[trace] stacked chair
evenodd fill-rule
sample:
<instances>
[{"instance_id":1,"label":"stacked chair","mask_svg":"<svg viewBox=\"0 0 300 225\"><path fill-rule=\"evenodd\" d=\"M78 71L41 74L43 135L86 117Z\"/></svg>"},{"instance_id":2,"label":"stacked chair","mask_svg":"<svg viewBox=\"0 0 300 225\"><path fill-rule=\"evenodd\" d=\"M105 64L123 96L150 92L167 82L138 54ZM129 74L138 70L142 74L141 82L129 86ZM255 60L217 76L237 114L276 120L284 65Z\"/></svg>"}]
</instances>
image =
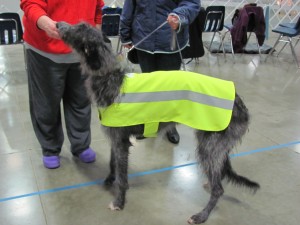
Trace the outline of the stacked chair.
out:
<instances>
[{"instance_id":1,"label":"stacked chair","mask_svg":"<svg viewBox=\"0 0 300 225\"><path fill-rule=\"evenodd\" d=\"M245 5L240 11L239 9L239 14L236 19L237 20L232 21L232 24L225 24L224 26L227 30L223 37L223 41L228 33L230 36L230 42L232 55L234 60L234 53L240 53L244 52L246 46L252 34L255 34L256 38L257 46L260 57L261 55L261 49L260 49L264 42L265 38L265 31L266 27L263 8L254 4ZM250 34L247 36L248 32Z\"/></svg>"},{"instance_id":2,"label":"stacked chair","mask_svg":"<svg viewBox=\"0 0 300 225\"><path fill-rule=\"evenodd\" d=\"M222 47L223 53L225 58L225 53L223 39L221 34L221 30L222 32L224 26L225 10L225 6L208 6L206 9L206 16L204 25L203 30L203 32L213 32L213 34L208 50L211 51L211 47L216 34L216 32L219 36L220 43L220 47Z\"/></svg>"},{"instance_id":3,"label":"stacked chair","mask_svg":"<svg viewBox=\"0 0 300 225\"><path fill-rule=\"evenodd\" d=\"M280 53L287 44L291 45L290 46L291 51L298 68L300 68L299 63L297 59L296 53L294 48L298 43L300 39L300 17L299 17L296 23L285 23L279 24L276 28L271 31L279 34L279 36L271 50L265 60L275 51L275 49L279 43L280 42L281 42L285 43L281 49L278 54L279 55ZM293 45L293 40L296 39L296 43L294 44Z\"/></svg>"},{"instance_id":4,"label":"stacked chair","mask_svg":"<svg viewBox=\"0 0 300 225\"><path fill-rule=\"evenodd\" d=\"M102 11L103 14L102 19L102 31L109 39L113 38L117 39L117 48L116 50L118 54L120 52L122 47L120 43L119 27L120 21L120 16L122 12L122 8L116 7L117 8L108 7L104 7Z\"/></svg>"},{"instance_id":5,"label":"stacked chair","mask_svg":"<svg viewBox=\"0 0 300 225\"><path fill-rule=\"evenodd\" d=\"M23 43L23 30L20 18L18 13L13 13L7 12L5 13L0 13L0 44L3 45L15 44L19 44Z\"/></svg>"}]
</instances>

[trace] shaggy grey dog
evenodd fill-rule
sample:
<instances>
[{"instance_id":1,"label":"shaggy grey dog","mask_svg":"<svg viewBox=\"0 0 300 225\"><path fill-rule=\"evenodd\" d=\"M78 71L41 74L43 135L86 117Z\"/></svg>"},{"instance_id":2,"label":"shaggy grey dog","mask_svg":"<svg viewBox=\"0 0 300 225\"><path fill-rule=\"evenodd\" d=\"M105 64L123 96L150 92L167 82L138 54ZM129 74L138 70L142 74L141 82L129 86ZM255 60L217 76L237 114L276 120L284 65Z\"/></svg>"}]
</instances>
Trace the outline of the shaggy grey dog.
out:
<instances>
[{"instance_id":1,"label":"shaggy grey dog","mask_svg":"<svg viewBox=\"0 0 300 225\"><path fill-rule=\"evenodd\" d=\"M229 153L241 139L248 129L249 117L247 108L237 94L234 103L232 116L230 124L225 130L218 132L211 132L200 130L195 130L195 134L198 142L196 150L199 162L208 179L211 195L209 201L204 209L200 212L190 217L188 223L193 224L197 224L205 222L216 205L219 198L223 195L224 191L221 181L225 178L234 184L246 187L254 192L259 188L259 184L239 175L232 170ZM100 107L106 107L112 104L116 100L119 95L125 72L120 65L112 51L111 47L104 41L102 33L89 25L84 23L71 26L63 22L57 24L62 40L78 52L81 57L81 64L83 73L87 74L87 89L95 103ZM119 127L103 127L111 142L110 172L105 181L105 185L110 188L114 183L116 190L116 197L110 205L110 209L115 210L120 210L124 208L126 192L128 188L128 160L129 148L131 144L129 137L143 134L144 129L144 125L135 125L137 126ZM175 123L160 123L159 130L166 129Z\"/></svg>"}]
</instances>

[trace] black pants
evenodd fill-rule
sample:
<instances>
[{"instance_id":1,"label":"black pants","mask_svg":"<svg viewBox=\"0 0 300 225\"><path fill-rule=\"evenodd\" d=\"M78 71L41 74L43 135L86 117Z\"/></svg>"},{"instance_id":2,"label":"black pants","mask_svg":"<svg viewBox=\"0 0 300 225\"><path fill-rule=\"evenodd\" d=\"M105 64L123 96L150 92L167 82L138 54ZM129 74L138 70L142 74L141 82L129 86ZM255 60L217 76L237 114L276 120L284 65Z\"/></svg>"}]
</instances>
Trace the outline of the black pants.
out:
<instances>
[{"instance_id":1,"label":"black pants","mask_svg":"<svg viewBox=\"0 0 300 225\"><path fill-rule=\"evenodd\" d=\"M175 70L180 70L181 64L181 60L180 55L179 53L167 54L155 53L157 54L151 54L143 51L137 50L137 54L138 56L139 62L142 72L148 72L159 71L166 70L164 71Z\"/></svg>"},{"instance_id":2,"label":"black pants","mask_svg":"<svg viewBox=\"0 0 300 225\"><path fill-rule=\"evenodd\" d=\"M79 63L73 63L69 64L63 63L56 63L44 57L33 51L28 49L26 52L28 80L29 91L30 111L32 123L36 136L42 148L44 156L59 155L64 139L62 124L61 110L64 113L66 129L69 140L71 144L71 152L76 156L89 147L91 140L90 124L91 120L91 105L84 86L85 77L81 73ZM61 100L63 103L63 109L60 108Z\"/></svg>"},{"instance_id":3,"label":"black pants","mask_svg":"<svg viewBox=\"0 0 300 225\"><path fill-rule=\"evenodd\" d=\"M181 58L179 53L167 54L159 54L161 53L151 54L143 51L137 50L137 53L139 62L142 72L148 73L146 72L161 71L180 70L181 64ZM174 125L167 133L173 134L171 133L177 132L175 126Z\"/></svg>"}]
</instances>

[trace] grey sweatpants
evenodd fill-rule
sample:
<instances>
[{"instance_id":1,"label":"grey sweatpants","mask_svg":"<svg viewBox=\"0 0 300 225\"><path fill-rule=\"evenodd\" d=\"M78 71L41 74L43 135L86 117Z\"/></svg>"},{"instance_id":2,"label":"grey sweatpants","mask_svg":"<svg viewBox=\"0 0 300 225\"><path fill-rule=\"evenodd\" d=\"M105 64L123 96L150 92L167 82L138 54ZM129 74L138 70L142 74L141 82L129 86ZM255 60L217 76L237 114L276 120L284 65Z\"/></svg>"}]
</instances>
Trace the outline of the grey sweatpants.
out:
<instances>
[{"instance_id":1,"label":"grey sweatpants","mask_svg":"<svg viewBox=\"0 0 300 225\"><path fill-rule=\"evenodd\" d=\"M91 140L90 124L91 120L91 105L84 86L85 77L81 73L79 63L64 64L66 63L56 63L27 48L26 53L29 93L30 111L32 123L36 136L42 148L44 156L59 155L64 139L61 112L64 112L65 121L65 125L68 137L71 144L71 150L72 154L77 155L89 147ZM63 110L60 106L63 101Z\"/></svg>"}]
</instances>

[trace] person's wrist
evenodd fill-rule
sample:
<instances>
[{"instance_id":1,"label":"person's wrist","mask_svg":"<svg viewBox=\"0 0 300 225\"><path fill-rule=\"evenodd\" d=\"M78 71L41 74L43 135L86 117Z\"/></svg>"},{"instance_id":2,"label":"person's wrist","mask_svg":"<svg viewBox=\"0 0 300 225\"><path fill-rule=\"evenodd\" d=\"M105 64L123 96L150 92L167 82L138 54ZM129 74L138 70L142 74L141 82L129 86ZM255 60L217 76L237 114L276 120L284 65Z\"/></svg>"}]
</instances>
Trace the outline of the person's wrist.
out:
<instances>
[{"instance_id":1,"label":"person's wrist","mask_svg":"<svg viewBox=\"0 0 300 225\"><path fill-rule=\"evenodd\" d=\"M50 18L48 16L44 15L40 17L39 18L37 21L37 27L42 30L45 30L47 22Z\"/></svg>"},{"instance_id":2,"label":"person's wrist","mask_svg":"<svg viewBox=\"0 0 300 225\"><path fill-rule=\"evenodd\" d=\"M100 30L101 30L102 25L100 24L96 24L95 27Z\"/></svg>"}]
</instances>

